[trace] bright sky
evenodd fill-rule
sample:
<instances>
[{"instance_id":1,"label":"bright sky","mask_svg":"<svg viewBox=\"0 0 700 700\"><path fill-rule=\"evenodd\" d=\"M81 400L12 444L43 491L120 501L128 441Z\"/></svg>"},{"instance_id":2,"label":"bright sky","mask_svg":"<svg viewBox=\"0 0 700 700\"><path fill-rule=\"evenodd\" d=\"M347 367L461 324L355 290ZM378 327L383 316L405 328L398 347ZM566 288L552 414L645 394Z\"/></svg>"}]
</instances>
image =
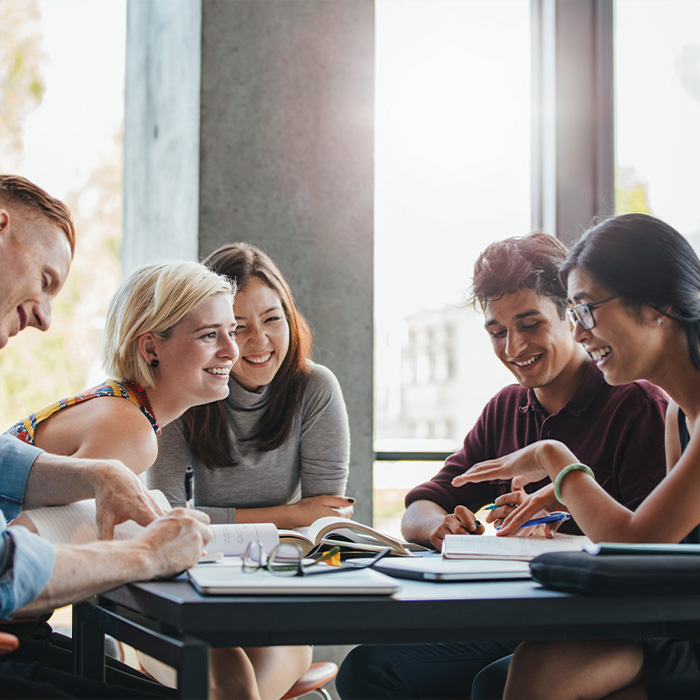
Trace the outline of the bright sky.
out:
<instances>
[{"instance_id":1,"label":"bright sky","mask_svg":"<svg viewBox=\"0 0 700 700\"><path fill-rule=\"evenodd\" d=\"M44 76L47 89L42 104L27 122L25 130L25 164L23 174L35 181L55 196L62 197L71 189L78 189L85 181L102 154L109 150L123 120L123 102L126 8L126 0L40 0L44 49L47 55Z\"/></svg>"}]
</instances>

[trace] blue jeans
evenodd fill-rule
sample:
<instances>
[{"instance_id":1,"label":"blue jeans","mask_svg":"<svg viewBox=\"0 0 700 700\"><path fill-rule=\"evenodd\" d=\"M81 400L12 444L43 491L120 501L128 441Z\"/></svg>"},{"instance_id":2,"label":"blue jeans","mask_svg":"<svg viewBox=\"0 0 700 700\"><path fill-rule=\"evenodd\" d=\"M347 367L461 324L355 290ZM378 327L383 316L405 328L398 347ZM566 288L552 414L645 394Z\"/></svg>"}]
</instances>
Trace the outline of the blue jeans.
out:
<instances>
[{"instance_id":1,"label":"blue jeans","mask_svg":"<svg viewBox=\"0 0 700 700\"><path fill-rule=\"evenodd\" d=\"M364 645L354 648L342 663L335 682L337 691L342 700L374 700L460 698L468 698L472 692L472 684L477 674L490 664L511 654L519 642L444 643L393 645ZM474 700L489 700L502 697L505 676L502 663L480 679L479 691L483 696L472 695Z\"/></svg>"}]
</instances>

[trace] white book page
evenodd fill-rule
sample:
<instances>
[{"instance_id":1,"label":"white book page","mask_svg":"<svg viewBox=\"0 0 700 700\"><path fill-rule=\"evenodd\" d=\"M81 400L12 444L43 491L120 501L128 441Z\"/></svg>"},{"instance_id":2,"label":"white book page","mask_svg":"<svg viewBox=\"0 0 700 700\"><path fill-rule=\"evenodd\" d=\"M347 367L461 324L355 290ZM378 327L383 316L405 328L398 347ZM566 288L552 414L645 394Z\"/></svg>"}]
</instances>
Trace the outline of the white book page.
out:
<instances>
[{"instance_id":1,"label":"white book page","mask_svg":"<svg viewBox=\"0 0 700 700\"><path fill-rule=\"evenodd\" d=\"M321 530L332 524L333 529L324 534L326 538L335 535L346 538L353 542L369 544L376 544L379 538L383 537L388 541L400 546L402 541L373 529L359 522L333 516L326 516L315 521L305 531L306 536L313 542L316 542ZM348 523L348 527L343 527L343 523ZM305 529L299 528L300 533Z\"/></svg>"},{"instance_id":2,"label":"white book page","mask_svg":"<svg viewBox=\"0 0 700 700\"><path fill-rule=\"evenodd\" d=\"M40 536L54 544L66 544L75 545L91 543L98 540L98 531L96 521L96 510L94 498L63 506L55 506L31 509L24 512L33 522ZM260 540L268 553L279 543L278 531L274 523L258 523L254 524L231 524L211 525L213 539L206 548L207 554L242 555L248 543L254 540ZM116 526L114 535L115 539L130 539L139 535L145 529L132 520ZM170 505L163 493L157 489L149 492L165 510L171 510Z\"/></svg>"},{"instance_id":3,"label":"white book page","mask_svg":"<svg viewBox=\"0 0 700 700\"><path fill-rule=\"evenodd\" d=\"M297 528L298 531L308 537L311 541L315 543L319 533L322 528L330 524L337 524L339 527L344 521L348 521L349 519L340 518L333 516L325 516L314 521L311 525L306 528Z\"/></svg>"},{"instance_id":4,"label":"white book page","mask_svg":"<svg viewBox=\"0 0 700 700\"><path fill-rule=\"evenodd\" d=\"M23 511L33 522L40 536L54 544L69 544L73 545L86 544L98 540L98 531L96 521L96 508L94 498L61 506L51 506ZM133 521L128 521L115 527L114 539L130 539L138 535L144 528ZM160 506L167 510L171 509L170 505L163 493L157 490L148 492L153 496Z\"/></svg>"},{"instance_id":5,"label":"white book page","mask_svg":"<svg viewBox=\"0 0 700 700\"><path fill-rule=\"evenodd\" d=\"M499 537L491 535L446 535L443 542L443 557L448 558L507 558L530 559L542 553L556 551L581 551L585 544L590 544L590 540L586 536L564 535L556 535L552 538L540 537Z\"/></svg>"},{"instance_id":6,"label":"white book page","mask_svg":"<svg viewBox=\"0 0 700 700\"><path fill-rule=\"evenodd\" d=\"M237 524L215 524L211 526L213 538L206 548L208 554L222 553L226 556L239 556L243 554L248 544L252 541L259 540L268 554L279 542L279 536L277 528L274 523L247 523Z\"/></svg>"}]
</instances>

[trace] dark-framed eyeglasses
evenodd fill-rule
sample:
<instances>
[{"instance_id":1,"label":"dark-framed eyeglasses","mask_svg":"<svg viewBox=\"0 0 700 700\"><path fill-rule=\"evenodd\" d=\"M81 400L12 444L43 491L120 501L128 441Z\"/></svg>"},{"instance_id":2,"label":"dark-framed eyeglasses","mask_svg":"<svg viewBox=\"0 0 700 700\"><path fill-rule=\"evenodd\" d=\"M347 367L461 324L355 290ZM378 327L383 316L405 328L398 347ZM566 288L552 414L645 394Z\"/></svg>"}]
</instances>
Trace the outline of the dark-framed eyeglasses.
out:
<instances>
[{"instance_id":1,"label":"dark-framed eyeglasses","mask_svg":"<svg viewBox=\"0 0 700 700\"><path fill-rule=\"evenodd\" d=\"M335 547L315 557L309 562L298 545L287 543L282 543L273 548L268 557L263 545L258 539L248 544L242 558L242 569L244 573L254 573L259 570L265 570L274 575L287 577L312 575L364 569L372 566L390 552L389 548L382 549L371 560L361 563L350 561L338 566L325 566L314 568L319 564L326 562L340 551L340 547Z\"/></svg>"},{"instance_id":2,"label":"dark-framed eyeglasses","mask_svg":"<svg viewBox=\"0 0 700 700\"><path fill-rule=\"evenodd\" d=\"M594 309L607 302L614 299L619 298L620 295L614 295L599 301L591 303L583 303L577 304L566 309L573 323L577 322L586 330L590 330L594 328L596 324L595 318L593 313Z\"/></svg>"}]
</instances>

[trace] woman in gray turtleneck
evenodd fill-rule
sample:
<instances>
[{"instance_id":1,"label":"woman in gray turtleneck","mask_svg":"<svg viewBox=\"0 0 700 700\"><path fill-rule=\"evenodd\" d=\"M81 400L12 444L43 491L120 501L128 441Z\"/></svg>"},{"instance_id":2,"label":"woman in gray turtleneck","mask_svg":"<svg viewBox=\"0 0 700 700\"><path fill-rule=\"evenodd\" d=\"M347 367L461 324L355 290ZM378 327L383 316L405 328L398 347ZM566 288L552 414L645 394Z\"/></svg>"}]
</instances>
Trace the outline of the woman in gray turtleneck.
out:
<instances>
[{"instance_id":1,"label":"woman in gray turtleneck","mask_svg":"<svg viewBox=\"0 0 700 700\"><path fill-rule=\"evenodd\" d=\"M236 281L238 288L234 302L240 360L232 367L229 383L230 392L227 400L191 409L180 419L167 426L159 440L159 458L147 473L148 487L162 490L174 507L185 503L183 474L188 463L195 469L195 507L209 514L212 523L245 522L273 522L280 528L303 527L326 515L351 517L354 499L343 497L348 473L350 439L347 414L340 386L332 371L310 360L312 338L306 321L297 308L288 285L272 259L251 244L235 243L220 247L203 262L210 268ZM307 670L311 655L308 647L268 647L243 650L251 660L261 698L279 697ZM213 650L212 661L216 665L215 653L227 650Z\"/></svg>"}]
</instances>

